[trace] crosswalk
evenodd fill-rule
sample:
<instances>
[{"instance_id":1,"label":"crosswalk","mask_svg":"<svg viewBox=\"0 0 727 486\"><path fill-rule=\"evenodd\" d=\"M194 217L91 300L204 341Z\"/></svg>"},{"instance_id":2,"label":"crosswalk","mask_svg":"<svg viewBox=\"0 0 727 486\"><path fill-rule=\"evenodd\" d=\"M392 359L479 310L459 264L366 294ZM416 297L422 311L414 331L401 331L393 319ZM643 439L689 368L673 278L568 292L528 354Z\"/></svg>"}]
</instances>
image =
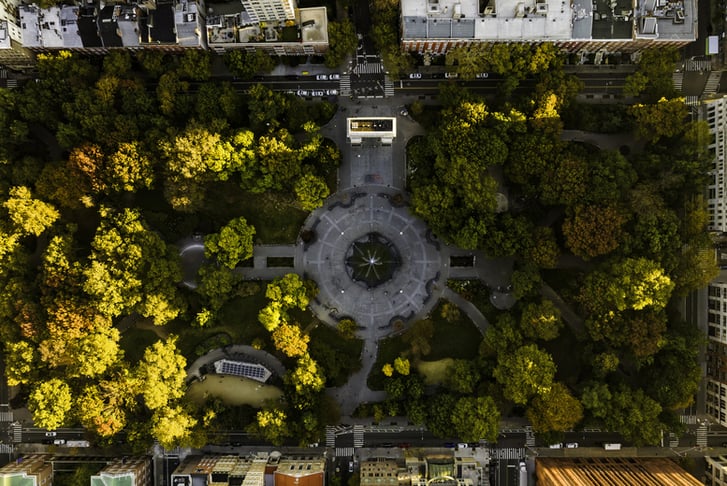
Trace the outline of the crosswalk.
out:
<instances>
[{"instance_id":1,"label":"crosswalk","mask_svg":"<svg viewBox=\"0 0 727 486\"><path fill-rule=\"evenodd\" d=\"M326 447L335 447L335 427L331 426L326 426L325 432L326 434L325 439Z\"/></svg>"},{"instance_id":2,"label":"crosswalk","mask_svg":"<svg viewBox=\"0 0 727 486\"><path fill-rule=\"evenodd\" d=\"M690 95L685 97L685 104L688 106L696 106L700 104L699 96L694 95Z\"/></svg>"},{"instance_id":3,"label":"crosswalk","mask_svg":"<svg viewBox=\"0 0 727 486\"><path fill-rule=\"evenodd\" d=\"M11 411L2 411L4 412L0 412L0 422L13 422L14 418L13 417L13 412Z\"/></svg>"},{"instance_id":4,"label":"crosswalk","mask_svg":"<svg viewBox=\"0 0 727 486\"><path fill-rule=\"evenodd\" d=\"M525 443L526 447L534 447L535 445L535 435L532 429L532 427L528 426L526 428L526 441Z\"/></svg>"},{"instance_id":5,"label":"crosswalk","mask_svg":"<svg viewBox=\"0 0 727 486\"><path fill-rule=\"evenodd\" d=\"M684 77L684 73L682 72L674 72L672 76L673 82L673 83L675 90L680 92L682 89Z\"/></svg>"},{"instance_id":6,"label":"crosswalk","mask_svg":"<svg viewBox=\"0 0 727 486\"><path fill-rule=\"evenodd\" d=\"M338 457L350 457L354 456L356 450L352 447L346 447L344 448L335 448L335 456Z\"/></svg>"},{"instance_id":7,"label":"crosswalk","mask_svg":"<svg viewBox=\"0 0 727 486\"><path fill-rule=\"evenodd\" d=\"M719 71L710 72L707 82L704 89L704 94L712 94L716 93L719 88L719 85L722 73Z\"/></svg>"},{"instance_id":8,"label":"crosswalk","mask_svg":"<svg viewBox=\"0 0 727 486\"><path fill-rule=\"evenodd\" d=\"M2 443L4 444L0 444L0 454L13 454L14 452L14 446L11 444L6 444Z\"/></svg>"},{"instance_id":9,"label":"crosswalk","mask_svg":"<svg viewBox=\"0 0 727 486\"><path fill-rule=\"evenodd\" d=\"M710 60L694 60L690 59L685 61L684 68L687 71L710 71L712 68Z\"/></svg>"},{"instance_id":10,"label":"crosswalk","mask_svg":"<svg viewBox=\"0 0 727 486\"><path fill-rule=\"evenodd\" d=\"M364 425L353 425L353 442L354 448L359 448L364 446Z\"/></svg>"},{"instance_id":11,"label":"crosswalk","mask_svg":"<svg viewBox=\"0 0 727 486\"><path fill-rule=\"evenodd\" d=\"M491 459L496 460L509 460L513 459L518 460L526 457L526 452L525 448L491 448L489 452Z\"/></svg>"},{"instance_id":12,"label":"crosswalk","mask_svg":"<svg viewBox=\"0 0 727 486\"><path fill-rule=\"evenodd\" d=\"M384 69L382 63L374 62L366 62L368 63L358 64L353 68L353 72L357 74L379 74L384 73Z\"/></svg>"},{"instance_id":13,"label":"crosswalk","mask_svg":"<svg viewBox=\"0 0 727 486\"><path fill-rule=\"evenodd\" d=\"M384 92L384 96L387 97L393 97L395 93L394 92L394 82L387 77L385 79Z\"/></svg>"},{"instance_id":14,"label":"crosswalk","mask_svg":"<svg viewBox=\"0 0 727 486\"><path fill-rule=\"evenodd\" d=\"M708 428L706 424L700 424L696 431L696 442L697 446L704 447L708 446Z\"/></svg>"},{"instance_id":15,"label":"crosswalk","mask_svg":"<svg viewBox=\"0 0 727 486\"><path fill-rule=\"evenodd\" d=\"M17 443L22 442L22 429L21 424L17 423L13 423L10 425L10 429L12 437L12 441Z\"/></svg>"},{"instance_id":16,"label":"crosswalk","mask_svg":"<svg viewBox=\"0 0 727 486\"><path fill-rule=\"evenodd\" d=\"M340 96L351 96L351 78L349 74L342 74L341 77L339 86Z\"/></svg>"}]
</instances>

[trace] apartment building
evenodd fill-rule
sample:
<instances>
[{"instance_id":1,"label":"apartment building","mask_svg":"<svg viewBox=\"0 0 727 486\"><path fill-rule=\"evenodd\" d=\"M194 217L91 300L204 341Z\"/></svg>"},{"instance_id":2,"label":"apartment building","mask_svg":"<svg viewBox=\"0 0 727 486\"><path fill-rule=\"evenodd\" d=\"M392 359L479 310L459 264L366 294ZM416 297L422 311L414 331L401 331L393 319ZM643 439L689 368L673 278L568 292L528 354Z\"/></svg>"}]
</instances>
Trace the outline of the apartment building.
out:
<instances>
[{"instance_id":1,"label":"apartment building","mask_svg":"<svg viewBox=\"0 0 727 486\"><path fill-rule=\"evenodd\" d=\"M523 42L530 43L553 42L559 47L570 52L633 52L646 48L661 46L683 46L695 40L697 35L697 0L401 0L402 47L411 52L443 54L452 48L503 42Z\"/></svg>"},{"instance_id":2,"label":"apartment building","mask_svg":"<svg viewBox=\"0 0 727 486\"><path fill-rule=\"evenodd\" d=\"M35 455L23 456L14 461L7 464L0 469L0 480L4 486L51 486L53 477L53 469L51 461L46 462L46 456L38 454Z\"/></svg>"},{"instance_id":3,"label":"apartment building","mask_svg":"<svg viewBox=\"0 0 727 486\"><path fill-rule=\"evenodd\" d=\"M146 457L131 457L129 458L119 458L103 468L99 473L90 477L90 486L150 486L152 483L152 466L150 458Z\"/></svg>"}]
</instances>

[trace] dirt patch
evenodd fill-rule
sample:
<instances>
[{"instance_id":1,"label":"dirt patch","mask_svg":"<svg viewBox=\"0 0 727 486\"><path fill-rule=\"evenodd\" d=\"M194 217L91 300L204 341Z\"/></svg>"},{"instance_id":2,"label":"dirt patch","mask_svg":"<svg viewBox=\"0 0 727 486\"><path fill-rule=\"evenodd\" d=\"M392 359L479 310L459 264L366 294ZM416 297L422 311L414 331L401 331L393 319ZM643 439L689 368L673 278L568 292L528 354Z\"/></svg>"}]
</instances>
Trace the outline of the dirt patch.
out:
<instances>
[{"instance_id":1,"label":"dirt patch","mask_svg":"<svg viewBox=\"0 0 727 486\"><path fill-rule=\"evenodd\" d=\"M201 406L207 398L211 396L220 398L224 404L232 406L249 405L260 409L267 400L278 400L283 396L282 391L277 387L260 383L256 381L241 377L208 374L203 381L196 381L192 383L187 391L187 397Z\"/></svg>"}]
</instances>

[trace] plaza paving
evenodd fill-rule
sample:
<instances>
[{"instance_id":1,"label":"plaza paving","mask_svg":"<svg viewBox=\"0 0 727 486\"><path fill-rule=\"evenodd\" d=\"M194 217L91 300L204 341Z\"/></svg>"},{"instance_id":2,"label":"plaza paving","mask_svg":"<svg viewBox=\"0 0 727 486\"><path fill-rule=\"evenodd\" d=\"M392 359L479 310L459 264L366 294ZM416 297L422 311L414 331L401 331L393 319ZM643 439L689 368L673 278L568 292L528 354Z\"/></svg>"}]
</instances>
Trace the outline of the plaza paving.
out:
<instances>
[{"instance_id":1,"label":"plaza paving","mask_svg":"<svg viewBox=\"0 0 727 486\"><path fill-rule=\"evenodd\" d=\"M370 337L380 337L394 330L394 321L408 322L414 316L428 313L436 303L442 290L442 264L436 241L432 239L424 222L412 215L405 204L392 204L392 198L397 194L393 190L378 187L365 190L349 190L338 194L334 201L312 213L304 228L315 233L314 241L305 247L303 253L303 267L305 275L318 283L320 291L312 306L314 311L327 322L334 322L343 317L351 317L363 328L370 329L365 334ZM390 280L372 288L352 279L346 268L346 253L353 242L370 233L376 233L388 239L398 250L401 261Z\"/></svg>"}]
</instances>

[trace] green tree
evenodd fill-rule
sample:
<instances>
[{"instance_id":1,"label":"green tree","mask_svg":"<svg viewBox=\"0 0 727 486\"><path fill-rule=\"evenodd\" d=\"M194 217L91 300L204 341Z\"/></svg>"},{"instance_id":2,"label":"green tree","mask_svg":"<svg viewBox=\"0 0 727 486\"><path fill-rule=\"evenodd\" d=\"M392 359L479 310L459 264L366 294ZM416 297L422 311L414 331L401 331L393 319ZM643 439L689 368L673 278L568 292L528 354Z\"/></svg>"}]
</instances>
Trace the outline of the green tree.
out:
<instances>
[{"instance_id":1,"label":"green tree","mask_svg":"<svg viewBox=\"0 0 727 486\"><path fill-rule=\"evenodd\" d=\"M151 161L143 149L138 142L120 143L117 151L108 157L108 184L110 189L117 192L125 191L129 192L133 192L139 189L146 189L151 188L154 178L153 170Z\"/></svg>"},{"instance_id":2,"label":"green tree","mask_svg":"<svg viewBox=\"0 0 727 486\"><path fill-rule=\"evenodd\" d=\"M66 369L66 375L70 377L95 377L104 374L108 369L119 361L121 354L119 347L120 332L115 328L100 328L86 334L71 342L67 349L67 355L71 358Z\"/></svg>"},{"instance_id":3,"label":"green tree","mask_svg":"<svg viewBox=\"0 0 727 486\"><path fill-rule=\"evenodd\" d=\"M659 139L675 137L683 132L686 120L689 112L687 107L684 102L684 98L677 98L671 99L661 98L654 104L639 104L633 105L629 108L629 112L634 118L634 124L638 136L652 143L656 143Z\"/></svg>"},{"instance_id":4,"label":"green tree","mask_svg":"<svg viewBox=\"0 0 727 486\"><path fill-rule=\"evenodd\" d=\"M220 229L219 233L212 234L205 237L205 254L208 258L215 257L219 263L229 268L233 269L241 262L251 257L253 252L253 243L255 232L255 228L247 223L245 217L239 217L230 221Z\"/></svg>"},{"instance_id":5,"label":"green tree","mask_svg":"<svg viewBox=\"0 0 727 486\"><path fill-rule=\"evenodd\" d=\"M558 337L563 325L559 309L549 299L542 299L540 303L529 303L524 307L521 318L521 328L524 336L531 339L541 339L545 341L552 340Z\"/></svg>"},{"instance_id":6,"label":"green tree","mask_svg":"<svg viewBox=\"0 0 727 486\"><path fill-rule=\"evenodd\" d=\"M232 49L225 52L224 60L225 64L234 75L246 80L252 79L255 74L262 73L267 73L273 70L275 63L274 59L262 49L256 49L252 51L245 51L241 49Z\"/></svg>"},{"instance_id":7,"label":"green tree","mask_svg":"<svg viewBox=\"0 0 727 486\"><path fill-rule=\"evenodd\" d=\"M276 349L283 352L287 357L299 357L307 354L310 337L307 334L303 333L298 325L283 322L272 331L272 338Z\"/></svg>"},{"instance_id":8,"label":"green tree","mask_svg":"<svg viewBox=\"0 0 727 486\"><path fill-rule=\"evenodd\" d=\"M32 379L36 370L36 364L37 356L34 348L28 341L20 341L12 343L6 343L5 371L8 386L16 386L29 383Z\"/></svg>"},{"instance_id":9,"label":"green tree","mask_svg":"<svg viewBox=\"0 0 727 486\"><path fill-rule=\"evenodd\" d=\"M268 284L266 292L266 297L271 300L280 303L284 309L290 309L296 307L301 310L305 310L307 307L311 298L317 294L317 288L312 288L296 274L290 273L279 278Z\"/></svg>"},{"instance_id":10,"label":"green tree","mask_svg":"<svg viewBox=\"0 0 727 486\"><path fill-rule=\"evenodd\" d=\"M204 81L210 78L212 71L212 60L211 55L208 51L199 49L187 49L179 59L179 66L177 70L180 77L184 78L188 78L195 81Z\"/></svg>"},{"instance_id":11,"label":"green tree","mask_svg":"<svg viewBox=\"0 0 727 486\"><path fill-rule=\"evenodd\" d=\"M169 407L165 406L155 411L152 418L151 427L151 434L163 447L169 450L175 447L188 444L191 437L192 428L197 424L197 420L180 406Z\"/></svg>"},{"instance_id":12,"label":"green tree","mask_svg":"<svg viewBox=\"0 0 727 486\"><path fill-rule=\"evenodd\" d=\"M325 379L319 366L307 353L298 359L296 368L287 375L288 381L294 388L296 395L304 397L322 390L325 384Z\"/></svg>"},{"instance_id":13,"label":"green tree","mask_svg":"<svg viewBox=\"0 0 727 486\"><path fill-rule=\"evenodd\" d=\"M557 264L560 253L560 249L557 242L555 234L551 227L537 226L532 230L532 234L523 251L523 256L529 261L541 268L554 268Z\"/></svg>"},{"instance_id":14,"label":"green tree","mask_svg":"<svg viewBox=\"0 0 727 486\"><path fill-rule=\"evenodd\" d=\"M604 377L608 374L617 370L620 362L619 357L614 353L608 352L604 352L596 355L593 360L593 369L596 376Z\"/></svg>"},{"instance_id":15,"label":"green tree","mask_svg":"<svg viewBox=\"0 0 727 486\"><path fill-rule=\"evenodd\" d=\"M62 426L68 421L73 404L70 386L65 382L57 377L37 383L32 389L28 399L28 408L32 414L34 424L38 427L50 430L54 430Z\"/></svg>"},{"instance_id":16,"label":"green tree","mask_svg":"<svg viewBox=\"0 0 727 486\"><path fill-rule=\"evenodd\" d=\"M111 383L117 386L116 382L106 382L99 385L87 385L77 399L75 408L77 416L83 426L102 437L110 437L123 430L127 423L127 411L119 393L111 392L108 388Z\"/></svg>"},{"instance_id":17,"label":"green tree","mask_svg":"<svg viewBox=\"0 0 727 486\"><path fill-rule=\"evenodd\" d=\"M491 397L461 397L456 403L452 412L452 424L454 428L454 432L459 439L469 442L477 441L484 439L490 442L495 442L499 434L498 426L500 417L500 413L494 401Z\"/></svg>"},{"instance_id":18,"label":"green tree","mask_svg":"<svg viewBox=\"0 0 727 486\"><path fill-rule=\"evenodd\" d=\"M444 386L457 393L468 394L472 394L475 390L476 385L480 379L479 371L472 361L461 359L456 359L447 369L445 376Z\"/></svg>"},{"instance_id":19,"label":"green tree","mask_svg":"<svg viewBox=\"0 0 727 486\"><path fill-rule=\"evenodd\" d=\"M58 211L51 205L42 201L32 198L30 189L24 186L20 186L10 188L9 193L10 197L3 203L3 207L7 210L9 218L16 230L24 234L39 236L58 219L60 215Z\"/></svg>"},{"instance_id":20,"label":"green tree","mask_svg":"<svg viewBox=\"0 0 727 486\"><path fill-rule=\"evenodd\" d=\"M626 222L626 216L618 208L611 206L604 207L598 206L585 206L579 205L574 208L563 223L562 230L565 237L567 247L576 255L586 260L612 252L618 247L623 237L623 227Z\"/></svg>"},{"instance_id":21,"label":"green tree","mask_svg":"<svg viewBox=\"0 0 727 486\"><path fill-rule=\"evenodd\" d=\"M157 341L145 350L143 358L139 363L136 369L135 375L138 381L139 390L147 407L152 410L162 409L183 396L185 391L186 368L186 359L180 353L176 346L177 336L170 336L164 341Z\"/></svg>"},{"instance_id":22,"label":"green tree","mask_svg":"<svg viewBox=\"0 0 727 486\"><path fill-rule=\"evenodd\" d=\"M536 432L564 432L572 429L583 419L583 407L578 399L573 396L563 383L555 382L547 393L536 395L527 410L527 417Z\"/></svg>"},{"instance_id":23,"label":"green tree","mask_svg":"<svg viewBox=\"0 0 727 486\"><path fill-rule=\"evenodd\" d=\"M306 174L297 180L294 186L294 191L302 209L306 211L312 211L323 205L324 200L329 196L330 191L325 181L321 178L312 174Z\"/></svg>"},{"instance_id":24,"label":"green tree","mask_svg":"<svg viewBox=\"0 0 727 486\"><path fill-rule=\"evenodd\" d=\"M545 204L552 205L564 204L565 205L572 205L582 200L587 192L589 175L588 170L588 166L584 160L573 154L563 154L556 162L555 166L552 170L546 171L542 175L540 187L541 192L540 197L541 201Z\"/></svg>"},{"instance_id":25,"label":"green tree","mask_svg":"<svg viewBox=\"0 0 727 486\"><path fill-rule=\"evenodd\" d=\"M275 445L281 445L286 438L291 436L291 431L287 422L288 418L286 414L282 409L275 408L273 409L266 409L258 411L256 417L256 423L251 425L250 430L271 443Z\"/></svg>"},{"instance_id":26,"label":"green tree","mask_svg":"<svg viewBox=\"0 0 727 486\"><path fill-rule=\"evenodd\" d=\"M513 316L508 313L501 313L497 318L494 324L490 326L486 329L484 338L480 348L482 354L493 356L498 356L510 353L521 346L523 343L523 337L520 326L518 326Z\"/></svg>"},{"instance_id":27,"label":"green tree","mask_svg":"<svg viewBox=\"0 0 727 486\"><path fill-rule=\"evenodd\" d=\"M426 423L427 429L431 431L434 436L443 438L452 436L453 428L453 411L457 403L457 398L452 395L444 393L440 393L433 396L427 403Z\"/></svg>"},{"instance_id":28,"label":"green tree","mask_svg":"<svg viewBox=\"0 0 727 486\"><path fill-rule=\"evenodd\" d=\"M394 368L396 372L403 376L408 376L410 372L410 365L409 360L400 356L394 360Z\"/></svg>"},{"instance_id":29,"label":"green tree","mask_svg":"<svg viewBox=\"0 0 727 486\"><path fill-rule=\"evenodd\" d=\"M326 53L325 58L325 65L330 68L334 68L342 64L348 55L355 53L357 45L357 38L354 26L347 18L339 22L335 21L328 22L328 33L329 49Z\"/></svg>"},{"instance_id":30,"label":"green tree","mask_svg":"<svg viewBox=\"0 0 727 486\"><path fill-rule=\"evenodd\" d=\"M408 332L402 336L402 340L409 345L412 355L416 357L427 356L431 351L431 340L434 334L434 325L432 321L428 319L424 319L416 322L412 325Z\"/></svg>"},{"instance_id":31,"label":"green tree","mask_svg":"<svg viewBox=\"0 0 727 486\"><path fill-rule=\"evenodd\" d=\"M504 396L515 403L525 405L532 396L549 392L553 383L556 367L551 355L534 344L521 346L512 354L498 356L498 363L493 372L495 379L504 387L503 392Z\"/></svg>"}]
</instances>

